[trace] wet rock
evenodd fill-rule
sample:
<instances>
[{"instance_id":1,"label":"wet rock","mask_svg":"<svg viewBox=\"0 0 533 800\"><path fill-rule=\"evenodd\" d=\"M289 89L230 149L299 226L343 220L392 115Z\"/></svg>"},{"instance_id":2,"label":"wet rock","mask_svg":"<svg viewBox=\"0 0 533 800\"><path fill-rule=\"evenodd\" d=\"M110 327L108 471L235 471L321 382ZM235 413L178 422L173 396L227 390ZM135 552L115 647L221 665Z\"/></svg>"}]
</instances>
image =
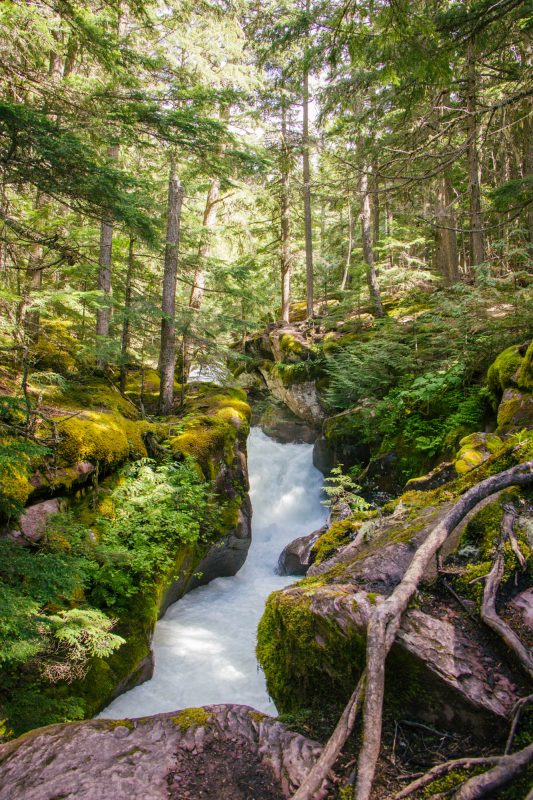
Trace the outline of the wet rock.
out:
<instances>
[{"instance_id":1,"label":"wet rock","mask_svg":"<svg viewBox=\"0 0 533 800\"><path fill-rule=\"evenodd\" d=\"M59 797L69 800L130 800L144 798L152 800L182 800L188 797L209 800L248 800L251 796L265 800L283 800L290 797L321 753L321 745L286 729L282 724L245 706L219 705L124 721L99 720L47 726L0 747L0 800L52 800ZM317 796L317 800L326 796L324 792Z\"/></svg>"},{"instance_id":2,"label":"wet rock","mask_svg":"<svg viewBox=\"0 0 533 800\"><path fill-rule=\"evenodd\" d=\"M335 455L325 436L322 435L316 439L313 449L313 465L324 475L329 475L330 471L335 465Z\"/></svg>"},{"instance_id":3,"label":"wet rock","mask_svg":"<svg viewBox=\"0 0 533 800\"><path fill-rule=\"evenodd\" d=\"M278 573L281 575L305 575L313 561L312 547L317 540L327 529L327 524L318 530L305 536L296 538L287 545L282 552L279 558L278 565Z\"/></svg>"},{"instance_id":4,"label":"wet rock","mask_svg":"<svg viewBox=\"0 0 533 800\"><path fill-rule=\"evenodd\" d=\"M253 423L262 429L266 435L281 443L305 443L312 444L317 439L317 429L295 415L283 404L263 401L256 404L253 416Z\"/></svg>"}]
</instances>

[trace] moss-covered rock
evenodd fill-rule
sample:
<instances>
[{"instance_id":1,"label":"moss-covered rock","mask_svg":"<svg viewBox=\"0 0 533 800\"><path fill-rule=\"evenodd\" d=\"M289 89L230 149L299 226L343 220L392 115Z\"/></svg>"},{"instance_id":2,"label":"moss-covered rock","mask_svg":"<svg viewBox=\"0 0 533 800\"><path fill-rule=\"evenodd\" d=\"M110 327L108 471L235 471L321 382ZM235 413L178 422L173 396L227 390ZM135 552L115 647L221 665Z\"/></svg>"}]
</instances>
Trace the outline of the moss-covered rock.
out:
<instances>
[{"instance_id":1,"label":"moss-covered rock","mask_svg":"<svg viewBox=\"0 0 533 800\"><path fill-rule=\"evenodd\" d=\"M501 434L507 434L524 429L533 427L533 393L523 391L509 386L504 392L497 412L497 432Z\"/></svg>"},{"instance_id":2,"label":"moss-covered rock","mask_svg":"<svg viewBox=\"0 0 533 800\"><path fill-rule=\"evenodd\" d=\"M503 443L501 439L498 435L490 433L474 433L462 438L459 444L460 448L456 455L454 465L457 474L462 475L477 467L502 448Z\"/></svg>"},{"instance_id":3,"label":"moss-covered rock","mask_svg":"<svg viewBox=\"0 0 533 800\"><path fill-rule=\"evenodd\" d=\"M449 511L458 497L479 481L529 458L531 441L499 443L491 437L490 446L495 449L474 473L468 472L433 489L406 491L399 500L383 509L384 515L365 521L354 518L338 523L322 536L323 560L310 568L306 579L271 596L258 631L258 657L265 671L269 690L281 711L298 711L318 705L321 709L332 704L336 709L347 700L364 666L366 628L371 607L383 601L401 579L417 548ZM426 582L415 606L405 616L388 664L387 714L397 709L444 725L475 726L480 733L489 729L497 736L500 723L512 707L521 678L512 661L507 664L487 640L471 635L465 628L465 619L432 595L427 584L435 579L437 571L435 562L428 567ZM495 532L501 518L501 504L498 518L484 534L486 545L479 548L477 571L490 568ZM459 533L442 548L441 558L447 558L457 547ZM508 547L509 576L518 565ZM520 546L525 557L529 556L521 537Z\"/></svg>"},{"instance_id":4,"label":"moss-covered rock","mask_svg":"<svg viewBox=\"0 0 533 800\"><path fill-rule=\"evenodd\" d=\"M495 397L499 398L508 387L514 386L526 390L531 391L533 387L533 370L532 366L533 352L533 342L514 345L500 353L488 370L487 377L488 386Z\"/></svg>"}]
</instances>

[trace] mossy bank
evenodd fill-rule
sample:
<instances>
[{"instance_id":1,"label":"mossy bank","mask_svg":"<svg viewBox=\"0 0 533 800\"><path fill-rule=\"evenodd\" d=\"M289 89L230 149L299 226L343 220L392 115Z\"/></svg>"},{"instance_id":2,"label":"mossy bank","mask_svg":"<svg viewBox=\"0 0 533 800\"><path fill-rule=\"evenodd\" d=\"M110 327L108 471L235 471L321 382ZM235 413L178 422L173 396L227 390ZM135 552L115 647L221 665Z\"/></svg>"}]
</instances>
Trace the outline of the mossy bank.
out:
<instances>
[{"instance_id":1,"label":"mossy bank","mask_svg":"<svg viewBox=\"0 0 533 800\"><path fill-rule=\"evenodd\" d=\"M185 405L173 417L143 419L135 404L139 390L139 373L130 376L125 396L103 379L70 380L57 385L28 385L38 423L32 427L31 438L18 435L9 420L25 411L12 392L2 406L6 434L1 443L8 454L25 453L17 471L4 459L0 479L3 492L0 508L4 524L0 586L7 612L0 635L2 647L0 704L4 738L38 726L93 716L116 695L150 676L153 667L150 646L154 626L159 614L191 588L219 576L235 574L245 560L251 534L246 451L250 412L243 390L223 389L213 384L190 384ZM5 373L5 387L15 388L17 375ZM51 507L48 497L58 498Z\"/></svg>"}]
</instances>

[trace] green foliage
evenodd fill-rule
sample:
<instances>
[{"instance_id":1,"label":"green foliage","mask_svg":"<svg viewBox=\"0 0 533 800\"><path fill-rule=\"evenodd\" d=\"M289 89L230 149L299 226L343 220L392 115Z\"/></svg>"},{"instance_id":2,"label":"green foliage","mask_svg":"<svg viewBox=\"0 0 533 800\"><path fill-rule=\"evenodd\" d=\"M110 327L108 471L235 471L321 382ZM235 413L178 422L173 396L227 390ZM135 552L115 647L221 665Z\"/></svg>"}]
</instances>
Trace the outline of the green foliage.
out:
<instances>
[{"instance_id":1,"label":"green foliage","mask_svg":"<svg viewBox=\"0 0 533 800\"><path fill-rule=\"evenodd\" d=\"M338 510L344 506L348 506L353 512L360 511L366 511L371 505L361 497L357 492L361 489L360 485L356 484L350 474L344 473L342 463L331 469L330 475L325 480L325 484L323 490L327 497L322 503L328 506L333 514Z\"/></svg>"},{"instance_id":2,"label":"green foliage","mask_svg":"<svg viewBox=\"0 0 533 800\"><path fill-rule=\"evenodd\" d=\"M87 515L82 509L50 515L46 535L35 551L6 540L0 540L0 601L3 611L0 623L0 665L3 681L8 688L7 695L0 699L10 717L18 700L26 710L16 722L17 733L24 729L24 719L31 719L31 725L86 716L86 700L60 690L61 685L79 682L100 658L108 658L125 645L125 637L113 631L114 626L152 625L160 587L175 575L177 554L189 552L212 535L218 516L210 501L210 486L201 478L192 460L159 464L148 459L143 459L124 468L114 486L104 494L95 513ZM29 701L39 685L47 698L39 713L30 714ZM21 681L18 669L24 664L28 678ZM51 685L59 686L56 695L47 694Z\"/></svg>"}]
</instances>

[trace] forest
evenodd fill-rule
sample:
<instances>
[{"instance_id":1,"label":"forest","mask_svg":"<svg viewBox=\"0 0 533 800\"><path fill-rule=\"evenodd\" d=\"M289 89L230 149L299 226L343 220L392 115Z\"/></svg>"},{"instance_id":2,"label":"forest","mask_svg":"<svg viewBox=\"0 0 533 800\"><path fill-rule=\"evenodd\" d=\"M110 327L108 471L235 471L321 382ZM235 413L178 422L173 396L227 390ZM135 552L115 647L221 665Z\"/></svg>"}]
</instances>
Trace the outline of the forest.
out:
<instances>
[{"instance_id":1,"label":"forest","mask_svg":"<svg viewBox=\"0 0 533 800\"><path fill-rule=\"evenodd\" d=\"M2 0L0 21L0 800L163 798L174 800L390 800L431 798L533 800L533 659L533 84L530 5L518 0ZM204 623L203 660L187 668L184 655ZM220 666L225 623L225 646L237 659Z\"/></svg>"}]
</instances>

